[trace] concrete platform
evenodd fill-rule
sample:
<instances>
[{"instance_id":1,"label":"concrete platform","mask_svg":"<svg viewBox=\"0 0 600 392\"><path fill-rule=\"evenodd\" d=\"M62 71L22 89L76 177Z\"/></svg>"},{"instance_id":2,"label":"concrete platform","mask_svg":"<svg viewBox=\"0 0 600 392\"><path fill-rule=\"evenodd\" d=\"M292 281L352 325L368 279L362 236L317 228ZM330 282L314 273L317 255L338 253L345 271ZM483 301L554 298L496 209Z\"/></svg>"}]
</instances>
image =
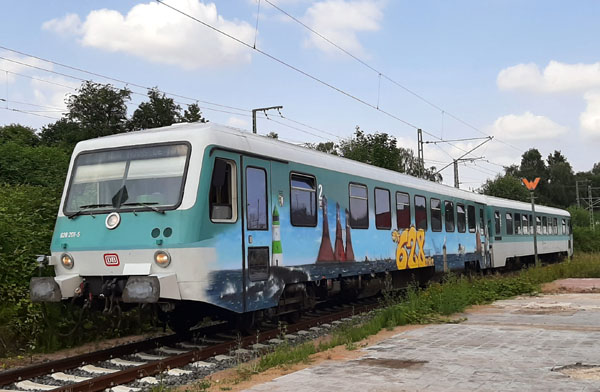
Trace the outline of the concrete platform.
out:
<instances>
[{"instance_id":1,"label":"concrete platform","mask_svg":"<svg viewBox=\"0 0 600 392\"><path fill-rule=\"evenodd\" d=\"M570 293L535 297L524 297L497 302L492 305L478 308L461 315L468 319L464 323L431 325L403 332L362 350L364 355L357 359L340 362L328 361L253 387L249 391L270 391L295 392L299 390L322 391L494 391L600 391L600 294ZM592 282L587 281L584 286L589 287Z\"/></svg>"}]
</instances>

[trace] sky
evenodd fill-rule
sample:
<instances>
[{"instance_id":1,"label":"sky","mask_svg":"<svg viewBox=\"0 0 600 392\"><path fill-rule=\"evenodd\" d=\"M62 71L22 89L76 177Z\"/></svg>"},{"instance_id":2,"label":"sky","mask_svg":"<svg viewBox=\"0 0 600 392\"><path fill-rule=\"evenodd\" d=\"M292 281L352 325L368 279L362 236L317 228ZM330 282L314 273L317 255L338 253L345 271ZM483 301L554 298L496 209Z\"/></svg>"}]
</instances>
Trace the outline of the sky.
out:
<instances>
[{"instance_id":1,"label":"sky","mask_svg":"<svg viewBox=\"0 0 600 392\"><path fill-rule=\"evenodd\" d=\"M424 144L425 165L443 169L444 184L454 185L452 163L490 136L494 138L464 157L480 159L459 163L460 188L474 190L503 171L503 165L518 164L522 153L535 146L545 158L556 149L563 153L576 171L588 171L599 160L596 151L600 144L600 26L597 22L600 11L599 1L505 0L409 1L399 0L242 0L217 1L185 0L143 1L90 1L68 0L57 2L25 0L6 3L0 18L0 125L18 123L39 129L61 117L66 99L85 79L133 90L130 113L146 98L146 87L158 87L183 107L197 102L207 120L252 131L251 109L281 105L284 109L258 115L258 133L277 132L281 140L296 143L335 141L350 137L358 126L366 132L385 132L397 138L400 146L417 150L417 128L423 129L425 142L460 141Z\"/></svg>"}]
</instances>

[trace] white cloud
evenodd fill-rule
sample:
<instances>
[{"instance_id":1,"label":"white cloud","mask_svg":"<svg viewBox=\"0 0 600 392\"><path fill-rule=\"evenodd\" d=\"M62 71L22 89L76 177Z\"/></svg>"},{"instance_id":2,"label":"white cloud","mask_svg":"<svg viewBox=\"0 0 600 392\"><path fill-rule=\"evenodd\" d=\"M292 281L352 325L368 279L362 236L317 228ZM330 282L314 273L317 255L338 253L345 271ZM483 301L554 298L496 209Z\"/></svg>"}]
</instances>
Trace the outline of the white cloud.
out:
<instances>
[{"instance_id":1,"label":"white cloud","mask_svg":"<svg viewBox=\"0 0 600 392\"><path fill-rule=\"evenodd\" d=\"M70 35L77 35L81 33L81 28L82 22L77 14L70 13L61 18L56 18L46 22L41 25L43 30L53 31L59 34L67 36Z\"/></svg>"},{"instance_id":2,"label":"white cloud","mask_svg":"<svg viewBox=\"0 0 600 392\"><path fill-rule=\"evenodd\" d=\"M364 55L364 50L356 34L362 32L377 31L380 27L380 22L383 17L384 1L356 0L352 1L336 0L326 0L313 4L305 13L304 22L313 29L348 51L356 55ZM305 43L309 47L314 47L326 53L335 53L339 50L311 32Z\"/></svg>"},{"instance_id":3,"label":"white cloud","mask_svg":"<svg viewBox=\"0 0 600 392\"><path fill-rule=\"evenodd\" d=\"M545 116L535 115L528 111L520 115L511 114L499 117L494 123L491 130L492 134L503 140L509 141L520 140L553 139L559 137L567 132L567 128L558 124Z\"/></svg>"},{"instance_id":4,"label":"white cloud","mask_svg":"<svg viewBox=\"0 0 600 392\"><path fill-rule=\"evenodd\" d=\"M112 52L121 52L131 54L153 62L175 65L188 69L234 65L251 62L251 55L249 49L227 37L213 31L199 23L158 3L136 4L126 15L114 10L105 9L95 10L89 13L84 21L77 25L75 17L71 14L59 19L55 19L44 23L43 28L63 34L67 32L79 37L82 45ZM219 15L215 3L204 4L198 0L171 0L167 2L176 8L245 42L251 43L254 39L254 28L244 21L229 21Z\"/></svg>"},{"instance_id":5,"label":"white cloud","mask_svg":"<svg viewBox=\"0 0 600 392\"><path fill-rule=\"evenodd\" d=\"M532 92L550 93L554 93L574 91L585 91L595 87L600 87L600 62L591 64L568 64L555 61L550 61L548 65L541 71L539 67L534 63L520 64L506 68L500 71L497 78L497 85L502 90L520 90Z\"/></svg>"},{"instance_id":6,"label":"white cloud","mask_svg":"<svg viewBox=\"0 0 600 392\"><path fill-rule=\"evenodd\" d=\"M230 117L227 121L227 125L228 125L235 128L246 129L249 127L249 122L238 117Z\"/></svg>"},{"instance_id":7,"label":"white cloud","mask_svg":"<svg viewBox=\"0 0 600 392\"><path fill-rule=\"evenodd\" d=\"M588 136L599 137L600 135L600 91L592 91L594 92L589 92L584 95L584 98L587 102L587 106L585 111L581 114L579 119L581 128L584 135Z\"/></svg>"}]
</instances>

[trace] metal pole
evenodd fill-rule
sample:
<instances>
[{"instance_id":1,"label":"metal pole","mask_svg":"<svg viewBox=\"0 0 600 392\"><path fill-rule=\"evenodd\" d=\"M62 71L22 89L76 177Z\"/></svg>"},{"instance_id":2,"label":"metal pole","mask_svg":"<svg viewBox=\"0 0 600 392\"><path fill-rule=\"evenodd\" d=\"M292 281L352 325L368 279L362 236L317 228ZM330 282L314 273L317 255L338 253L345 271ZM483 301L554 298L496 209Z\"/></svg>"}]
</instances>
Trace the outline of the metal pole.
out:
<instances>
[{"instance_id":1,"label":"metal pole","mask_svg":"<svg viewBox=\"0 0 600 392\"><path fill-rule=\"evenodd\" d=\"M534 227L533 231L534 235L534 250L535 266L538 267L540 266L539 258L538 258L537 237L537 222L535 210L534 193L533 189L530 192L531 198L531 202L533 218L533 223Z\"/></svg>"},{"instance_id":2,"label":"metal pole","mask_svg":"<svg viewBox=\"0 0 600 392\"><path fill-rule=\"evenodd\" d=\"M588 187L589 206L590 212L590 227L594 232L595 228L595 224L593 214L593 207L592 188L590 184Z\"/></svg>"},{"instance_id":3,"label":"metal pole","mask_svg":"<svg viewBox=\"0 0 600 392\"><path fill-rule=\"evenodd\" d=\"M459 183L458 164L458 160L454 160L454 186L455 188L459 188Z\"/></svg>"},{"instance_id":4,"label":"metal pole","mask_svg":"<svg viewBox=\"0 0 600 392\"><path fill-rule=\"evenodd\" d=\"M424 170L424 163L423 144L422 131L423 130L419 129L417 130L418 134L418 160L420 164L419 173L419 178L423 178Z\"/></svg>"},{"instance_id":5,"label":"metal pole","mask_svg":"<svg viewBox=\"0 0 600 392\"><path fill-rule=\"evenodd\" d=\"M275 109L278 110L283 108L283 106L271 106L273 107L268 107L262 108L252 109L253 132L255 134L257 133L256 116L256 112L261 111L265 112L265 116L267 110Z\"/></svg>"},{"instance_id":6,"label":"metal pole","mask_svg":"<svg viewBox=\"0 0 600 392\"><path fill-rule=\"evenodd\" d=\"M576 181L576 195L577 207L580 208L581 208L580 200L579 195L579 181Z\"/></svg>"}]
</instances>

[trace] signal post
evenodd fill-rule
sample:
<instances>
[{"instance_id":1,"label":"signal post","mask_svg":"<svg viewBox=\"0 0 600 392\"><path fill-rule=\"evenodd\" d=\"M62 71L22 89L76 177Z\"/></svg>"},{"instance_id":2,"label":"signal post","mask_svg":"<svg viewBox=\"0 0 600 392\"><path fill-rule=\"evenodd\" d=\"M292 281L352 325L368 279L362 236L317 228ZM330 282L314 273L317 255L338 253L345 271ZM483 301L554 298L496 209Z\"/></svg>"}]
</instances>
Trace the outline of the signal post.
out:
<instances>
[{"instance_id":1,"label":"signal post","mask_svg":"<svg viewBox=\"0 0 600 392\"><path fill-rule=\"evenodd\" d=\"M535 210L535 204L534 199L535 201L534 191L540 180L539 176L532 181L529 181L525 178L522 179L523 184L527 187L530 192L531 200L531 204L533 220L534 227L533 231L534 237L534 250L535 266L538 267L540 266L540 263L538 255L537 244L537 226L538 228Z\"/></svg>"}]
</instances>

